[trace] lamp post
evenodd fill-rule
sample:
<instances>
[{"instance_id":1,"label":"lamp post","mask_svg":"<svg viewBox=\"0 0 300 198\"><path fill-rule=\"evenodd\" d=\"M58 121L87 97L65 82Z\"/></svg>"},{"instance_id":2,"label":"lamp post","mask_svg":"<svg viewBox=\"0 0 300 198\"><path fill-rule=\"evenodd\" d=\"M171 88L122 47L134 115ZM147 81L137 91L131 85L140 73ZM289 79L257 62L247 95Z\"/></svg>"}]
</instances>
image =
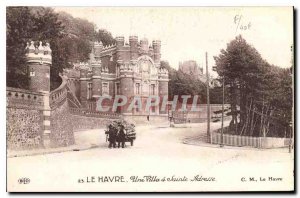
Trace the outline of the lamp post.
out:
<instances>
[{"instance_id":1,"label":"lamp post","mask_svg":"<svg viewBox=\"0 0 300 198\"><path fill-rule=\"evenodd\" d=\"M292 137L293 139L292 135L293 129L293 125L291 121L289 124L290 131L289 144L289 153L291 153L292 149Z\"/></svg>"},{"instance_id":2,"label":"lamp post","mask_svg":"<svg viewBox=\"0 0 300 198\"><path fill-rule=\"evenodd\" d=\"M210 141L211 144L212 142L212 137L210 131L210 105L209 90L209 75L208 66L207 51L206 54L206 75L207 81L206 80L207 91L207 135L208 141Z\"/></svg>"}]
</instances>

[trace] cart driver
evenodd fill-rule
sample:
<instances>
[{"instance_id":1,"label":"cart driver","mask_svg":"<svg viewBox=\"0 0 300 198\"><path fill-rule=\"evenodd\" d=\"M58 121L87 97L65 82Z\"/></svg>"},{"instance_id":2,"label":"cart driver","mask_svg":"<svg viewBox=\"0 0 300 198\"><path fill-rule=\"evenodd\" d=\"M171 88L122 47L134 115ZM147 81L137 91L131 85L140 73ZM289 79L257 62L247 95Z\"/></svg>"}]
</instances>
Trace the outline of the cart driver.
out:
<instances>
[{"instance_id":1,"label":"cart driver","mask_svg":"<svg viewBox=\"0 0 300 198\"><path fill-rule=\"evenodd\" d=\"M120 148L120 143L122 143L122 148L124 148L125 144L125 130L123 125L121 125L120 128L118 135L118 148Z\"/></svg>"}]
</instances>

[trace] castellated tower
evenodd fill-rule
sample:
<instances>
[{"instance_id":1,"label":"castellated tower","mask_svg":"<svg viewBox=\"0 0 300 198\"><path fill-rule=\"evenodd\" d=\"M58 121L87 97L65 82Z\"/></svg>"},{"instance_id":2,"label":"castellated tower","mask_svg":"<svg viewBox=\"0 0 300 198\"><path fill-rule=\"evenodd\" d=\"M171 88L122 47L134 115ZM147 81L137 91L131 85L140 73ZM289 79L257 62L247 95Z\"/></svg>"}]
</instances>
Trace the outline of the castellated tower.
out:
<instances>
[{"instance_id":1,"label":"castellated tower","mask_svg":"<svg viewBox=\"0 0 300 198\"><path fill-rule=\"evenodd\" d=\"M127 99L127 104L121 108L121 112L124 114L129 114L133 113L128 111L128 106L131 102L133 100L134 94L134 88L133 73L133 69L132 65L127 63L125 65L123 61L118 61L118 62L120 65L120 94L126 97Z\"/></svg>"},{"instance_id":2,"label":"castellated tower","mask_svg":"<svg viewBox=\"0 0 300 198\"><path fill-rule=\"evenodd\" d=\"M96 54L100 54L103 48L103 44L100 40L100 42L94 42L94 53Z\"/></svg>"},{"instance_id":3,"label":"castellated tower","mask_svg":"<svg viewBox=\"0 0 300 198\"><path fill-rule=\"evenodd\" d=\"M129 52L129 49L126 48L130 48L124 45L125 43L125 41L124 36L120 36L116 37L116 55L117 61L120 60L124 60L126 59L125 55Z\"/></svg>"},{"instance_id":4,"label":"castellated tower","mask_svg":"<svg viewBox=\"0 0 300 198\"><path fill-rule=\"evenodd\" d=\"M89 82L88 75L88 69L86 68L85 67L84 63L80 63L80 93L80 102L84 105L86 102L88 98L88 80Z\"/></svg>"},{"instance_id":5,"label":"castellated tower","mask_svg":"<svg viewBox=\"0 0 300 198\"><path fill-rule=\"evenodd\" d=\"M102 89L101 70L101 62L100 60L98 61L94 61L91 63L92 71L92 93L93 93L92 97L95 98L99 98L102 94L101 87Z\"/></svg>"},{"instance_id":6,"label":"castellated tower","mask_svg":"<svg viewBox=\"0 0 300 198\"><path fill-rule=\"evenodd\" d=\"M148 40L149 39L144 38L140 41L141 51L141 55L145 55L148 54L149 49Z\"/></svg>"},{"instance_id":7,"label":"castellated tower","mask_svg":"<svg viewBox=\"0 0 300 198\"><path fill-rule=\"evenodd\" d=\"M137 59L139 56L138 39L138 37L136 36L131 36L129 37L130 53L130 60L137 60Z\"/></svg>"},{"instance_id":8,"label":"castellated tower","mask_svg":"<svg viewBox=\"0 0 300 198\"><path fill-rule=\"evenodd\" d=\"M35 46L34 40L29 43L31 44L27 43L26 52L26 54L28 70L28 74L30 79L29 82L29 89L33 91L36 91L48 93L50 92L50 67L52 63L52 59L50 45L51 44L47 43L45 45L40 41L38 46Z\"/></svg>"},{"instance_id":9,"label":"castellated tower","mask_svg":"<svg viewBox=\"0 0 300 198\"><path fill-rule=\"evenodd\" d=\"M153 47L153 57L155 64L160 64L161 52L160 54L161 46L161 41L158 40L154 40L152 43Z\"/></svg>"}]
</instances>

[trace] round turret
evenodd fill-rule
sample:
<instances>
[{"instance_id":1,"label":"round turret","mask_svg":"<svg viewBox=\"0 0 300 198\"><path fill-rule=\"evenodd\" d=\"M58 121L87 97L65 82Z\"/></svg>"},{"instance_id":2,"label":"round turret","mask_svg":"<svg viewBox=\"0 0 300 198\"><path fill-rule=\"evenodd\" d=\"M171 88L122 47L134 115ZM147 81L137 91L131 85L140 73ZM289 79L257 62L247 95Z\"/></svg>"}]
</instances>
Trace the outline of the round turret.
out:
<instances>
[{"instance_id":1,"label":"round turret","mask_svg":"<svg viewBox=\"0 0 300 198\"><path fill-rule=\"evenodd\" d=\"M28 69L29 81L29 89L33 91L48 92L50 92L50 67L52 63L52 59L50 46L47 42L45 46L44 46L42 41L40 41L38 46L35 46L35 42L31 41L29 46L29 43L27 43L26 52L26 56Z\"/></svg>"},{"instance_id":2,"label":"round turret","mask_svg":"<svg viewBox=\"0 0 300 198\"><path fill-rule=\"evenodd\" d=\"M149 48L148 43L148 39L144 38L140 41L140 42L142 53L144 54L148 53Z\"/></svg>"},{"instance_id":3,"label":"round turret","mask_svg":"<svg viewBox=\"0 0 300 198\"><path fill-rule=\"evenodd\" d=\"M152 43L153 48L153 52L154 62L156 63L160 63L161 53L160 55L161 45L161 41L159 40L154 40Z\"/></svg>"},{"instance_id":4,"label":"round turret","mask_svg":"<svg viewBox=\"0 0 300 198\"><path fill-rule=\"evenodd\" d=\"M97 42L94 42L94 53L96 56L100 56L100 54L103 49L103 44L100 40L100 42L95 41Z\"/></svg>"},{"instance_id":5,"label":"round turret","mask_svg":"<svg viewBox=\"0 0 300 198\"><path fill-rule=\"evenodd\" d=\"M124 36L120 36L116 37L116 43L117 47L121 47L124 46L125 41Z\"/></svg>"},{"instance_id":6,"label":"round turret","mask_svg":"<svg viewBox=\"0 0 300 198\"><path fill-rule=\"evenodd\" d=\"M130 51L130 60L134 60L138 58L138 37L136 36L131 36L129 37Z\"/></svg>"}]
</instances>

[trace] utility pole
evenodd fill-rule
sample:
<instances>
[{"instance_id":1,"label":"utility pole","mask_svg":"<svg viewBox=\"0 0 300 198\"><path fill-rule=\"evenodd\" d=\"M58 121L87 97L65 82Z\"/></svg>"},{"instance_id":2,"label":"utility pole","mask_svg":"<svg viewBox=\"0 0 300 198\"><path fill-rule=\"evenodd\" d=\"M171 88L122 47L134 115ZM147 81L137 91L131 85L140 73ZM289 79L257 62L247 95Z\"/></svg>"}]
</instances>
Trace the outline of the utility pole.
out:
<instances>
[{"instance_id":1,"label":"utility pole","mask_svg":"<svg viewBox=\"0 0 300 198\"><path fill-rule=\"evenodd\" d=\"M210 143L212 143L212 137L210 131L210 105L209 90L209 77L208 64L207 51L206 54L206 73L207 83L206 81L207 89L207 134L208 142L210 139Z\"/></svg>"},{"instance_id":2,"label":"utility pole","mask_svg":"<svg viewBox=\"0 0 300 198\"><path fill-rule=\"evenodd\" d=\"M224 100L225 96L224 98L225 88L224 89L225 85L225 82L224 84L225 80L225 76L223 74L222 85L222 116L221 131L221 142L220 147L223 147L224 145L223 141L223 137L224 129L223 130L224 126Z\"/></svg>"}]
</instances>

